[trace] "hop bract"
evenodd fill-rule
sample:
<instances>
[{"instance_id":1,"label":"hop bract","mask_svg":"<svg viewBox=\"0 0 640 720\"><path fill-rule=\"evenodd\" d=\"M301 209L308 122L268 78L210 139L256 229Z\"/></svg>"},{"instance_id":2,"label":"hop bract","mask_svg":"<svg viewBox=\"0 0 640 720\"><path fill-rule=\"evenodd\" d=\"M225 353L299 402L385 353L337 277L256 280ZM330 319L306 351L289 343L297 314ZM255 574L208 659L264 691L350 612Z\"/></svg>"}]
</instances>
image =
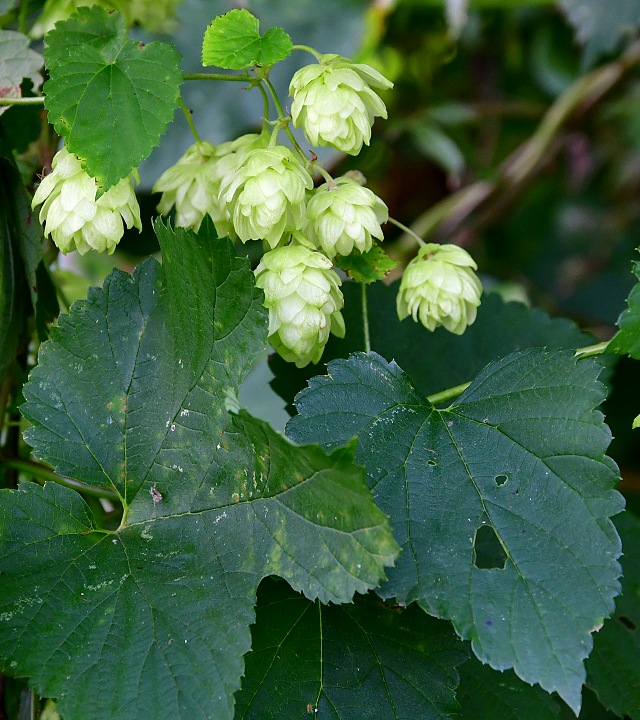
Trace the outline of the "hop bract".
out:
<instances>
[{"instance_id":1,"label":"hop bract","mask_svg":"<svg viewBox=\"0 0 640 720\"><path fill-rule=\"evenodd\" d=\"M340 287L341 281L332 268L331 261L321 254L298 245L278 248L265 254L255 272L257 286L263 289L265 296L265 305L269 310L269 340L276 351L287 361L294 362L299 367L304 367L310 362L318 363L331 332L340 337L344 337L345 327L341 312L344 302Z\"/></svg>"},{"instance_id":2,"label":"hop bract","mask_svg":"<svg viewBox=\"0 0 640 720\"><path fill-rule=\"evenodd\" d=\"M327 54L321 56L319 63L304 67L295 73L290 84L289 93L293 98L291 113L294 126L303 128L307 140L314 146L326 145L355 156L360 152L363 143L369 145L374 117L388 117L383 100L370 88L390 88L394 85L377 71L368 65L354 63L339 55Z\"/></svg>"},{"instance_id":3,"label":"hop bract","mask_svg":"<svg viewBox=\"0 0 640 720\"><path fill-rule=\"evenodd\" d=\"M404 271L397 299L397 312L401 320L411 315L415 321L419 320L427 329L432 330L441 325L451 332L457 334L462 334L467 326L474 322L482 291L482 286L474 271L478 266L464 249L454 245L426 244Z\"/></svg>"},{"instance_id":4,"label":"hop bract","mask_svg":"<svg viewBox=\"0 0 640 720\"><path fill-rule=\"evenodd\" d=\"M384 240L381 225L388 220L388 210L384 202L371 191L349 177L342 177L329 184L325 183L316 190L307 204L307 214L308 222L304 231L309 242L320 249L331 258L337 255L349 255L355 248L363 254L372 248L373 238Z\"/></svg>"},{"instance_id":5,"label":"hop bract","mask_svg":"<svg viewBox=\"0 0 640 720\"><path fill-rule=\"evenodd\" d=\"M32 206L42 205L39 218L44 227L45 235L50 235L56 246L65 254L76 248L81 255L91 250L113 252L124 232L124 224L129 228L134 226L141 231L140 211L131 180L127 177L96 199L97 189L96 180L87 174L76 157L63 148L57 153L52 162L53 171L43 179L34 196Z\"/></svg>"},{"instance_id":6,"label":"hop bract","mask_svg":"<svg viewBox=\"0 0 640 720\"><path fill-rule=\"evenodd\" d=\"M248 153L234 175L225 177L220 188L220 197L226 204L236 233L242 241L264 239L272 249L291 233L301 229L305 220L305 195L313 186L312 178L288 147L275 146L268 148L254 150Z\"/></svg>"}]
</instances>

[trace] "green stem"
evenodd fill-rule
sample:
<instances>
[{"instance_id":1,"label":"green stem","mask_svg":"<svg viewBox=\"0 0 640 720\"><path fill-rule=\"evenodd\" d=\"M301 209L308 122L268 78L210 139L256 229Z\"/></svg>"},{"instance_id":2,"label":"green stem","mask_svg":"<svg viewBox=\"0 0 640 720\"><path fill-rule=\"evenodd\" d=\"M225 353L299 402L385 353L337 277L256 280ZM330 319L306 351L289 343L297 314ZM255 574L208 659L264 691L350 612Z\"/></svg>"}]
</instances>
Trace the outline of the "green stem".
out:
<instances>
[{"instance_id":1,"label":"green stem","mask_svg":"<svg viewBox=\"0 0 640 720\"><path fill-rule=\"evenodd\" d=\"M44 102L44 97L40 96L36 97L4 97L0 98L0 106L27 105L42 105Z\"/></svg>"},{"instance_id":2,"label":"green stem","mask_svg":"<svg viewBox=\"0 0 640 720\"><path fill-rule=\"evenodd\" d=\"M292 50L299 50L307 52L311 54L319 61L321 60L322 54L317 51L309 46L305 45L300 44L296 45L293 45Z\"/></svg>"},{"instance_id":3,"label":"green stem","mask_svg":"<svg viewBox=\"0 0 640 720\"><path fill-rule=\"evenodd\" d=\"M366 283L361 283L362 318L363 322L364 338L364 349L366 353L370 353L371 351L370 330L368 312L367 286Z\"/></svg>"},{"instance_id":4,"label":"green stem","mask_svg":"<svg viewBox=\"0 0 640 720\"><path fill-rule=\"evenodd\" d=\"M197 143L202 143L201 139L198 133L192 118L191 111L187 107L181 98L179 98L178 103L184 114L190 129Z\"/></svg>"},{"instance_id":5,"label":"green stem","mask_svg":"<svg viewBox=\"0 0 640 720\"><path fill-rule=\"evenodd\" d=\"M606 352L610 341L602 342L593 345L580 348L575 351L575 358L581 359L596 356L602 354Z\"/></svg>"},{"instance_id":6,"label":"green stem","mask_svg":"<svg viewBox=\"0 0 640 720\"><path fill-rule=\"evenodd\" d=\"M289 127L287 117L284 112L281 102L270 80L266 79L264 81L268 88L277 110L279 118L286 133L291 143L306 164L308 162L308 158L293 135Z\"/></svg>"},{"instance_id":7,"label":"green stem","mask_svg":"<svg viewBox=\"0 0 640 720\"><path fill-rule=\"evenodd\" d=\"M314 164L313 169L317 172L324 178L327 183L328 189L330 190L336 187L336 183L332 177L324 168L319 165Z\"/></svg>"},{"instance_id":8,"label":"green stem","mask_svg":"<svg viewBox=\"0 0 640 720\"><path fill-rule=\"evenodd\" d=\"M462 384L445 390L427 397L427 400L432 404L438 404L457 397L469 387L472 382L467 382ZM574 356L579 359L596 356L606 352L610 341L607 341L577 349Z\"/></svg>"},{"instance_id":9,"label":"green stem","mask_svg":"<svg viewBox=\"0 0 640 720\"><path fill-rule=\"evenodd\" d=\"M188 73L183 75L183 80L208 80L217 81L240 82L253 82L254 78L247 73L240 75L234 75L219 73Z\"/></svg>"},{"instance_id":10,"label":"green stem","mask_svg":"<svg viewBox=\"0 0 640 720\"><path fill-rule=\"evenodd\" d=\"M259 83L257 86L261 93L263 100L263 130L265 130L269 122L269 113L270 109L269 100L269 96L262 83Z\"/></svg>"},{"instance_id":11,"label":"green stem","mask_svg":"<svg viewBox=\"0 0 640 720\"><path fill-rule=\"evenodd\" d=\"M27 22L29 11L29 0L21 0L19 8L18 25L18 31L23 34L27 35Z\"/></svg>"},{"instance_id":12,"label":"green stem","mask_svg":"<svg viewBox=\"0 0 640 720\"><path fill-rule=\"evenodd\" d=\"M449 388L445 390L427 397L427 399L431 404L435 405L457 397L463 393L471 384L471 381L457 386Z\"/></svg>"},{"instance_id":13,"label":"green stem","mask_svg":"<svg viewBox=\"0 0 640 720\"><path fill-rule=\"evenodd\" d=\"M111 501L120 502L121 499L117 492L105 488L101 488L83 483L66 477L63 477L37 463L16 459L6 459L1 461L4 466L10 468L23 472L41 481L45 482L50 481L88 495L99 498L103 498Z\"/></svg>"},{"instance_id":14,"label":"green stem","mask_svg":"<svg viewBox=\"0 0 640 720\"><path fill-rule=\"evenodd\" d=\"M403 231L407 235L411 237L417 241L421 246L425 246L426 243L421 237L408 227L391 217L388 217L388 222L394 225Z\"/></svg>"}]
</instances>

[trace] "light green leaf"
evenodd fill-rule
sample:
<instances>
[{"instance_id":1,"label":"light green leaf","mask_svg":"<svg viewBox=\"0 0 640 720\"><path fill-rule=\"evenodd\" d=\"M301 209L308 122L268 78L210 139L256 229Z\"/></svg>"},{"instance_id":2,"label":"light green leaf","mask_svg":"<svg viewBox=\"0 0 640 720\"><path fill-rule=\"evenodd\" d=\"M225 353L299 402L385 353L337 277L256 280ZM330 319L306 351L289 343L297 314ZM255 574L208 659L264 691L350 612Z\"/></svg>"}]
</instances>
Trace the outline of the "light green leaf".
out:
<instances>
[{"instance_id":1,"label":"light green leaf","mask_svg":"<svg viewBox=\"0 0 640 720\"><path fill-rule=\"evenodd\" d=\"M640 359L640 282L638 282L632 289L627 301L628 307L623 311L618 320L619 331L610 342L608 346L608 350L623 354L627 354L636 359ZM635 261L633 270L635 275L640 280L640 262Z\"/></svg>"},{"instance_id":2,"label":"light green leaf","mask_svg":"<svg viewBox=\"0 0 640 720\"><path fill-rule=\"evenodd\" d=\"M613 488L619 477L615 464L605 455L611 434L596 409L605 395L597 377L601 368L591 360L576 361L571 352L533 349L512 354L489 365L451 407L439 411L415 390L400 368L371 353L329 363L327 377L314 378L295 402L300 415L291 419L286 430L298 442L319 442L329 449L358 436L357 460L367 468L369 483L381 508L391 516L395 535L404 550L381 591L383 596L418 602L433 616L452 619L457 632L470 642L479 659L497 669L513 668L524 681L555 691L577 712L585 674L583 662L592 648L592 633L613 610L613 598L618 592L620 541L609 517L623 509L623 499Z\"/></svg>"},{"instance_id":3,"label":"light green leaf","mask_svg":"<svg viewBox=\"0 0 640 720\"><path fill-rule=\"evenodd\" d=\"M292 39L282 28L276 27L270 28L262 37L259 32L259 20L245 9L235 9L214 19L205 32L202 50L202 62L204 66L214 65L222 68L238 70L257 66L270 66L288 57L292 49Z\"/></svg>"},{"instance_id":4,"label":"light green leaf","mask_svg":"<svg viewBox=\"0 0 640 720\"><path fill-rule=\"evenodd\" d=\"M59 23L46 35L45 60L51 78L44 84L45 102L50 121L64 138L68 150L80 158L87 172L96 179L104 191L125 177L147 157L166 129L176 109L182 76L179 66L179 56L170 44L159 42L145 44L127 40L124 18L118 13L107 11L96 5L79 9L69 20Z\"/></svg>"},{"instance_id":5,"label":"light green leaf","mask_svg":"<svg viewBox=\"0 0 640 720\"><path fill-rule=\"evenodd\" d=\"M433 619L414 606L407 609L389 606L372 596L357 598L354 604L327 607L310 601L293 591L282 581L265 580L259 588L255 624L252 630L252 650L245 659L246 667L241 691L236 696L237 709L236 718L259 720L266 718L299 718L311 716L344 720L396 720L401 717L429 720L446 720L459 717L459 708L453 694L459 680L455 668L467 658L467 652L448 624Z\"/></svg>"},{"instance_id":6,"label":"light green leaf","mask_svg":"<svg viewBox=\"0 0 640 720\"><path fill-rule=\"evenodd\" d=\"M422 154L433 161L451 175L458 176L465 168L465 158L459 147L450 136L434 123L421 122L414 125L412 129L412 136Z\"/></svg>"},{"instance_id":7,"label":"light green leaf","mask_svg":"<svg viewBox=\"0 0 640 720\"><path fill-rule=\"evenodd\" d=\"M615 613L604 625L594 638L594 650L586 662L588 686L595 691L601 703L621 717L626 715L633 720L640 720L640 519L627 512L615 520L622 539L623 551L621 562L623 572L621 597L617 598Z\"/></svg>"},{"instance_id":8,"label":"light green leaf","mask_svg":"<svg viewBox=\"0 0 640 720\"><path fill-rule=\"evenodd\" d=\"M575 29L577 38L584 46L584 61L586 65L591 65L601 54L614 51L624 36L631 37L640 26L640 4L635 0L617 0L614 6L600 0L559 0L559 4L567 16L568 20Z\"/></svg>"},{"instance_id":9,"label":"light green leaf","mask_svg":"<svg viewBox=\"0 0 640 720\"><path fill-rule=\"evenodd\" d=\"M39 72L43 65L43 57L29 48L29 39L21 33L13 31L0 29L0 97L21 97L20 85L25 78L31 79L36 89L42 82L42 77ZM6 111L8 107L0 107L0 115Z\"/></svg>"},{"instance_id":10,"label":"light green leaf","mask_svg":"<svg viewBox=\"0 0 640 720\"><path fill-rule=\"evenodd\" d=\"M368 252L361 254L356 251L347 256L337 256L334 260L335 265L344 271L357 283L371 283L383 279L394 268L398 265L398 262L389 257L379 244L374 243L372 247Z\"/></svg>"},{"instance_id":11,"label":"light green leaf","mask_svg":"<svg viewBox=\"0 0 640 720\"><path fill-rule=\"evenodd\" d=\"M266 343L266 316L247 261L235 257L230 241L217 239L208 219L197 234L155 225L163 252L163 265L149 258L131 276L117 270L65 315L42 350L25 390L24 414L32 424L26 436L37 455L77 481L112 490L120 496L125 513L116 533L95 529L89 510L76 492L54 485L23 484L18 490L0 492L0 667L29 680L40 696L56 697L64 720L86 720L89 696L92 720L233 718L233 694L240 684L257 586L264 576L277 573L310 598L342 603L378 584L398 552L386 518L376 506L349 447L328 455L320 447L296 447L265 424L242 411L233 417L225 410L225 398L237 389Z\"/></svg>"}]
</instances>

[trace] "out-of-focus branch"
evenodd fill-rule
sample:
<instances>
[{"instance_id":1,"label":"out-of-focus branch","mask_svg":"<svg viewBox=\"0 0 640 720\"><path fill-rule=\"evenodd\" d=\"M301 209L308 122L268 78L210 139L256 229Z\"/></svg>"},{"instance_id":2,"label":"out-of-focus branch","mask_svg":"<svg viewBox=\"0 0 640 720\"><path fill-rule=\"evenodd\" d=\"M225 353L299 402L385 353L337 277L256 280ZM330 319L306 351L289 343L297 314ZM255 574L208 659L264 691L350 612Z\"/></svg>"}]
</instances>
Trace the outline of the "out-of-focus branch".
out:
<instances>
[{"instance_id":1,"label":"out-of-focus branch","mask_svg":"<svg viewBox=\"0 0 640 720\"><path fill-rule=\"evenodd\" d=\"M427 238L445 222L448 235L455 234L474 211L483 210L489 215L491 206L496 205L502 208L505 203L513 200L522 190L555 155L563 144L558 141L560 132L570 119L586 112L594 105L622 79L628 70L640 63L640 40L630 45L620 58L581 77L562 93L544 115L538 127L531 137L507 157L499 167L495 179L478 181L462 188L436 204L419 216L410 229L422 238ZM398 240L402 246L413 246L416 242L407 233Z\"/></svg>"}]
</instances>

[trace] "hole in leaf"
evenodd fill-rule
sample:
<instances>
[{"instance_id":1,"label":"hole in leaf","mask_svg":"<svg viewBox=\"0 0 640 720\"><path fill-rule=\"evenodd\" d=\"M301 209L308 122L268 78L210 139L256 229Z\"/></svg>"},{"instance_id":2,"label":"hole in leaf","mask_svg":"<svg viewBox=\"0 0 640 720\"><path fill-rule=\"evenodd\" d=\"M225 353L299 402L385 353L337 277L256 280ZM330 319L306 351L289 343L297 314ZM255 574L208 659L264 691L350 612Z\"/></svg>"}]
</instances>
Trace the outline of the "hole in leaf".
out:
<instances>
[{"instance_id":1,"label":"hole in leaf","mask_svg":"<svg viewBox=\"0 0 640 720\"><path fill-rule=\"evenodd\" d=\"M626 628L632 631L636 631L637 627L636 623L627 616L622 615L618 617L619 622Z\"/></svg>"},{"instance_id":2,"label":"hole in leaf","mask_svg":"<svg viewBox=\"0 0 640 720\"><path fill-rule=\"evenodd\" d=\"M437 466L437 462L435 459L431 458L428 460L427 461L427 465L432 467L436 467Z\"/></svg>"},{"instance_id":3,"label":"hole in leaf","mask_svg":"<svg viewBox=\"0 0 640 720\"><path fill-rule=\"evenodd\" d=\"M493 528L488 525L483 525L476 530L474 541L474 565L479 569L504 569L506 564L507 556Z\"/></svg>"},{"instance_id":4,"label":"hole in leaf","mask_svg":"<svg viewBox=\"0 0 640 720\"><path fill-rule=\"evenodd\" d=\"M507 474L503 473L500 474L495 476L494 480L497 487L502 487L508 480L509 479Z\"/></svg>"}]
</instances>

